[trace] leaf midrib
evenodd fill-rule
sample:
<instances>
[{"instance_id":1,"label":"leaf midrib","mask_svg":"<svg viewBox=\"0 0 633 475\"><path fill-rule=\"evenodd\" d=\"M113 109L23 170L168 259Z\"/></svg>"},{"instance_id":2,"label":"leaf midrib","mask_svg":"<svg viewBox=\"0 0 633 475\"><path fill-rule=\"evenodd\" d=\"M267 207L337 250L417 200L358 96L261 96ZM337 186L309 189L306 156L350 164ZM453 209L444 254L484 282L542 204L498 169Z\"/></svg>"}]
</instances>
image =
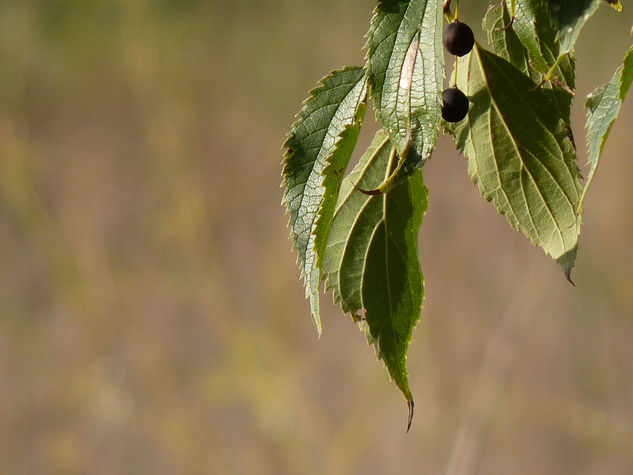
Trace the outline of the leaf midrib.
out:
<instances>
[{"instance_id":1,"label":"leaf midrib","mask_svg":"<svg viewBox=\"0 0 633 475\"><path fill-rule=\"evenodd\" d=\"M388 215L387 209L388 207L388 202L390 193L385 193L383 201L383 217L381 221L384 223L385 243L385 266L387 277L386 281L387 283L387 296L389 308L389 320L391 324L392 331L391 332L391 337L393 341L393 347L396 348L397 344L395 333L393 330L394 326L393 315L394 315L391 288L389 276L390 276L389 268L389 238ZM397 155L392 152L386 169L385 180L388 178L391 172L393 161ZM379 337L382 332L383 324L377 337ZM376 229L380 229L380 223L376 228Z\"/></svg>"}]
</instances>

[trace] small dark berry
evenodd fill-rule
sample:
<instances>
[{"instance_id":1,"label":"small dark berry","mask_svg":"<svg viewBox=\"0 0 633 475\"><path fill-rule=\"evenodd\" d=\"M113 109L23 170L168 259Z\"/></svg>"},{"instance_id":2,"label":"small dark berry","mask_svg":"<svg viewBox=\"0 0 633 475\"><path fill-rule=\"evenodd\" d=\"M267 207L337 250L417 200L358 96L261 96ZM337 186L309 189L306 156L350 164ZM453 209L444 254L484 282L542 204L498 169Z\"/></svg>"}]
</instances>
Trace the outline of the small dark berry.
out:
<instances>
[{"instance_id":1,"label":"small dark berry","mask_svg":"<svg viewBox=\"0 0 633 475\"><path fill-rule=\"evenodd\" d=\"M448 122L459 122L464 119L468 112L469 106L469 101L466 95L461 90L456 87L444 89L443 94L442 118Z\"/></svg>"},{"instance_id":2,"label":"small dark berry","mask_svg":"<svg viewBox=\"0 0 633 475\"><path fill-rule=\"evenodd\" d=\"M443 44L450 53L456 56L463 56L467 54L471 51L474 44L474 36L472 30L467 24L456 21L447 25L443 34Z\"/></svg>"}]
</instances>

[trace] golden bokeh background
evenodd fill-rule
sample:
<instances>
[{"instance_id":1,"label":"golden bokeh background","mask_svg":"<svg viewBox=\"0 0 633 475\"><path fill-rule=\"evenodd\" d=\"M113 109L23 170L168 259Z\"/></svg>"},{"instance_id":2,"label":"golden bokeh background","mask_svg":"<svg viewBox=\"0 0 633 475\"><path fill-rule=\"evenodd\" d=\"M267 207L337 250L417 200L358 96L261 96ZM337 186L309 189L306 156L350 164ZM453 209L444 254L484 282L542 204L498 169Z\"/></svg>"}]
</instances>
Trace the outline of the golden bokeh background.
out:
<instances>
[{"instance_id":1,"label":"golden bokeh background","mask_svg":"<svg viewBox=\"0 0 633 475\"><path fill-rule=\"evenodd\" d=\"M574 288L567 283L557 265L515 231L478 194L451 140L445 136L425 170L431 205L421 231L420 252L427 285L425 307L414 333L408 362L417 411L410 434L405 433L407 410L403 399L353 323L324 297L324 333L319 341L310 318L280 201L281 145L302 100L320 77L344 64L363 64L362 48L373 2L365 0L2 0L0 8L0 472L9 474L238 473L251 474L452 473L633 474L633 100L630 96L613 130L586 205ZM621 15L604 5L587 26L577 46L578 86L574 120L581 164L585 164L583 96L610 78L630 44L633 9L627 4ZM461 17L477 30L487 2L462 2ZM367 144L376 125L369 118L360 145Z\"/></svg>"}]
</instances>

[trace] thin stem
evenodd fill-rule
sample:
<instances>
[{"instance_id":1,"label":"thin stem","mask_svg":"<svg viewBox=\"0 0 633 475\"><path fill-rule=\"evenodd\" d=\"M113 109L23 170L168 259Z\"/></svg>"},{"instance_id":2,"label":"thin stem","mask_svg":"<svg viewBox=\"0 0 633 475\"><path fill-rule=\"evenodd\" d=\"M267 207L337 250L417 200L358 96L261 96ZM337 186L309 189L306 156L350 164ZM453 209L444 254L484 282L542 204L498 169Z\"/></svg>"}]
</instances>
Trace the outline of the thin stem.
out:
<instances>
[{"instance_id":1,"label":"thin stem","mask_svg":"<svg viewBox=\"0 0 633 475\"><path fill-rule=\"evenodd\" d=\"M569 53L564 53L560 55L559 56L556 61L547 73L546 73L538 87L540 87L548 81L550 81L555 71L559 66L563 59Z\"/></svg>"},{"instance_id":2,"label":"thin stem","mask_svg":"<svg viewBox=\"0 0 633 475\"><path fill-rule=\"evenodd\" d=\"M454 19L454 17L452 13L450 8L451 6L451 0L444 0L443 5L443 11L444 15L449 23L451 23Z\"/></svg>"}]
</instances>

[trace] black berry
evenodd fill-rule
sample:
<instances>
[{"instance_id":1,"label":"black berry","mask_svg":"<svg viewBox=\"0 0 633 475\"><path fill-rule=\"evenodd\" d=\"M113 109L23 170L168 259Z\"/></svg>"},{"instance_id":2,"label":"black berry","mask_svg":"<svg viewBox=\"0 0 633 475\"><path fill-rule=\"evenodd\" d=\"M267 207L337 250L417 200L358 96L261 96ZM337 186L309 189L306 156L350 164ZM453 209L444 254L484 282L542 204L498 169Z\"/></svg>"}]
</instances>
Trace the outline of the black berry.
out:
<instances>
[{"instance_id":1,"label":"black berry","mask_svg":"<svg viewBox=\"0 0 633 475\"><path fill-rule=\"evenodd\" d=\"M469 101L466 95L461 90L456 87L448 88L443 91L442 118L448 122L459 122L464 119L468 112L469 106Z\"/></svg>"},{"instance_id":2,"label":"black berry","mask_svg":"<svg viewBox=\"0 0 633 475\"><path fill-rule=\"evenodd\" d=\"M456 56L463 56L471 51L474 44L474 36L471 29L467 24L456 21L447 25L443 34L443 44L450 53Z\"/></svg>"}]
</instances>

